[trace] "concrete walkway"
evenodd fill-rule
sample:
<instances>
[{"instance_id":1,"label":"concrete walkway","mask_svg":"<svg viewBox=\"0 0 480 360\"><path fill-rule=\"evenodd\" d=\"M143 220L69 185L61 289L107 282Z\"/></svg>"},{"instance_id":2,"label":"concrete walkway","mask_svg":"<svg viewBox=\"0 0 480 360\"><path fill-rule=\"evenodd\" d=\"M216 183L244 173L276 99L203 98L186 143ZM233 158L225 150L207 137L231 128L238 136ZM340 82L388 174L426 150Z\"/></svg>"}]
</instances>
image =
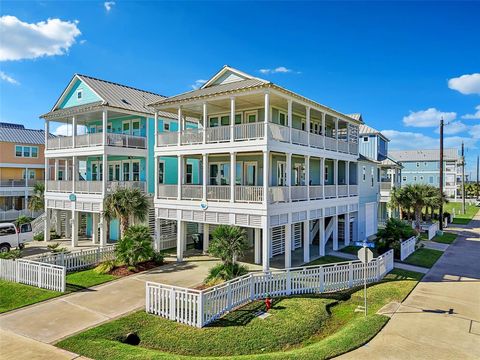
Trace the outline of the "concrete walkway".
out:
<instances>
[{"instance_id":1,"label":"concrete walkway","mask_svg":"<svg viewBox=\"0 0 480 360\"><path fill-rule=\"evenodd\" d=\"M374 339L364 346L339 358L344 359L480 359L480 212L469 225L452 227L447 231L456 232L459 236L455 242L451 244L442 256L399 308L385 327Z\"/></svg>"},{"instance_id":2,"label":"concrete walkway","mask_svg":"<svg viewBox=\"0 0 480 360\"><path fill-rule=\"evenodd\" d=\"M449 246L449 244L440 243L432 241L420 241L420 244L422 244L426 247L424 248L430 249L442 251L446 251ZM449 229L445 231L449 231L451 229Z\"/></svg>"}]
</instances>

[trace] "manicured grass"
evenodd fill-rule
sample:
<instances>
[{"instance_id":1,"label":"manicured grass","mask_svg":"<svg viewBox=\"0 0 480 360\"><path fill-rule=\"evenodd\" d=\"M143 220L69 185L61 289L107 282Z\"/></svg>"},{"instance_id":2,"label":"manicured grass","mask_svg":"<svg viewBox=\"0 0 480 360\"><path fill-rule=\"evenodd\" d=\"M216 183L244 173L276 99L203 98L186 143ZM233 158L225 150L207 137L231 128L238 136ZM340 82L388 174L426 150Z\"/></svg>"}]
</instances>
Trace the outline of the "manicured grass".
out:
<instances>
[{"instance_id":1,"label":"manicured grass","mask_svg":"<svg viewBox=\"0 0 480 360\"><path fill-rule=\"evenodd\" d=\"M442 236L436 235L432 240L432 241L446 244L450 244L454 242L457 237L457 235L452 233L444 232Z\"/></svg>"},{"instance_id":2,"label":"manicured grass","mask_svg":"<svg viewBox=\"0 0 480 360\"><path fill-rule=\"evenodd\" d=\"M403 262L413 265L427 268L431 268L440 257L442 256L443 252L438 250L423 248L418 249L404 260Z\"/></svg>"},{"instance_id":3,"label":"manicured grass","mask_svg":"<svg viewBox=\"0 0 480 360\"><path fill-rule=\"evenodd\" d=\"M363 303L363 292L361 288L329 294L275 299L271 316L263 320L256 318L254 313L265 306L259 301L247 305L229 314L207 327L200 329L177 323L157 316L149 315L141 311L99 326L61 341L57 346L90 358L101 359L209 359L215 356L233 359L323 359L336 356L361 346L372 338L388 322L388 317L375 314L382 307L392 301L402 301L410 292L421 278L421 274L395 269L381 282L368 288L369 313L367 317L353 310ZM140 346L132 346L121 343L121 339L129 332L136 332L141 340Z\"/></svg>"},{"instance_id":4,"label":"manicured grass","mask_svg":"<svg viewBox=\"0 0 480 360\"><path fill-rule=\"evenodd\" d=\"M321 257L307 264L306 265L306 266L317 265L322 265L334 263L350 261L350 260L343 258L342 258L335 256L327 255L322 257Z\"/></svg>"},{"instance_id":5,"label":"manicured grass","mask_svg":"<svg viewBox=\"0 0 480 360\"><path fill-rule=\"evenodd\" d=\"M468 224L470 221L476 214L480 209L480 208L470 204L466 204L466 212L464 215L462 212L462 202L450 202L444 205L444 211L446 212L453 213L453 209L455 209L455 217L452 224Z\"/></svg>"},{"instance_id":6,"label":"manicured grass","mask_svg":"<svg viewBox=\"0 0 480 360\"><path fill-rule=\"evenodd\" d=\"M92 269L68 274L66 278L66 292L64 293L43 289L37 287L11 282L0 280L0 313L6 312L63 295L67 293L78 291L116 279L116 276L105 274L107 275L96 274Z\"/></svg>"}]
</instances>

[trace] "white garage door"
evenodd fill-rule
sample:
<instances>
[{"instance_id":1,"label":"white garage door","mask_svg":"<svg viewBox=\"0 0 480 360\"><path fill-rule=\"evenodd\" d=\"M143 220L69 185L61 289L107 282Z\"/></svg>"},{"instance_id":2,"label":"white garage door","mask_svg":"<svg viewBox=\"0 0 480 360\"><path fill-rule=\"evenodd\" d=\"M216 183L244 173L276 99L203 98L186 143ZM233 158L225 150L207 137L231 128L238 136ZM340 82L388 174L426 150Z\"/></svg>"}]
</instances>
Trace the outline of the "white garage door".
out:
<instances>
[{"instance_id":1,"label":"white garage door","mask_svg":"<svg viewBox=\"0 0 480 360\"><path fill-rule=\"evenodd\" d=\"M368 237L376 232L375 231L375 222L376 216L375 209L376 203L372 202L373 203L369 203L365 204L365 236Z\"/></svg>"}]
</instances>

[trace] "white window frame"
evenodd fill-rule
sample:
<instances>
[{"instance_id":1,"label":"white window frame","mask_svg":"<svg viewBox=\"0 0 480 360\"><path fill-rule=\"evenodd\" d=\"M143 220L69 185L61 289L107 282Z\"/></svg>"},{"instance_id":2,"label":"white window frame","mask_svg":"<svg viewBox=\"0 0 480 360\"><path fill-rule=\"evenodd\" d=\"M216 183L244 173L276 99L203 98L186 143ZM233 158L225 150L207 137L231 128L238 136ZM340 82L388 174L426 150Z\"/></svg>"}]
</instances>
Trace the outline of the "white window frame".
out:
<instances>
[{"instance_id":1,"label":"white window frame","mask_svg":"<svg viewBox=\"0 0 480 360\"><path fill-rule=\"evenodd\" d=\"M242 185L249 186L258 186L258 162L256 161L244 161L243 164L243 180ZM247 185L247 167L253 165L255 169L255 172L254 185Z\"/></svg>"},{"instance_id":2,"label":"white window frame","mask_svg":"<svg viewBox=\"0 0 480 360\"><path fill-rule=\"evenodd\" d=\"M14 149L14 157L19 158L38 158L39 152L39 148L38 146L26 145L21 145L15 144ZM30 149L29 154L31 155L27 156L24 156L24 150L25 148L29 148ZM21 149L21 156L17 156L17 147L20 147ZM32 149L34 149L35 147L37 156L32 156Z\"/></svg>"},{"instance_id":3,"label":"white window frame","mask_svg":"<svg viewBox=\"0 0 480 360\"><path fill-rule=\"evenodd\" d=\"M194 170L193 168L193 164L191 163L186 162L185 167L185 183L186 185L190 185L193 184L193 174ZM189 174L188 169L190 166L191 171ZM190 181L188 181L188 173L190 176Z\"/></svg>"},{"instance_id":4,"label":"white window frame","mask_svg":"<svg viewBox=\"0 0 480 360\"><path fill-rule=\"evenodd\" d=\"M254 110L252 111L246 111L245 114L244 119L244 123L246 124L250 123L249 121L249 117L250 115L254 115L255 117L255 121L252 123L257 123L259 121L258 110Z\"/></svg>"},{"instance_id":5,"label":"white window frame","mask_svg":"<svg viewBox=\"0 0 480 360\"><path fill-rule=\"evenodd\" d=\"M277 161L277 186L286 186L287 184L287 176L286 161ZM283 165L283 169L284 169L282 177L279 177L279 174L282 173L281 168ZM280 180L282 179L283 181L281 182Z\"/></svg>"}]
</instances>

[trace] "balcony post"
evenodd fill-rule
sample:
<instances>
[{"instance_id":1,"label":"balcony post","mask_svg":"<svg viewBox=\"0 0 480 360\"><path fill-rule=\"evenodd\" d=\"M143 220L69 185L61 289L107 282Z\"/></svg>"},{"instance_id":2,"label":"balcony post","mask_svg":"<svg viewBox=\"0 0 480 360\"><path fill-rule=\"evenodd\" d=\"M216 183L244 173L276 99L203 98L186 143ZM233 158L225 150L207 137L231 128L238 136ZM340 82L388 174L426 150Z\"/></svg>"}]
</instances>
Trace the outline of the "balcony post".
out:
<instances>
[{"instance_id":1,"label":"balcony post","mask_svg":"<svg viewBox=\"0 0 480 360\"><path fill-rule=\"evenodd\" d=\"M270 156L268 151L263 151L263 197L262 202L265 208L267 205L268 201L267 194L268 196L268 191L270 184L270 172L269 168L270 168L269 164Z\"/></svg>"},{"instance_id":2,"label":"balcony post","mask_svg":"<svg viewBox=\"0 0 480 360\"><path fill-rule=\"evenodd\" d=\"M159 112L155 111L154 116L154 145L156 149L158 146L158 113ZM157 175L157 170L156 173Z\"/></svg>"},{"instance_id":3,"label":"balcony post","mask_svg":"<svg viewBox=\"0 0 480 360\"><path fill-rule=\"evenodd\" d=\"M264 99L264 106L265 120L264 118L265 126L265 136L267 139L268 133L268 125L270 121L270 96L269 92L265 92Z\"/></svg>"},{"instance_id":4,"label":"balcony post","mask_svg":"<svg viewBox=\"0 0 480 360\"><path fill-rule=\"evenodd\" d=\"M293 100L289 99L287 101L287 119L289 131L289 141L291 144L292 140L292 101Z\"/></svg>"},{"instance_id":5,"label":"balcony post","mask_svg":"<svg viewBox=\"0 0 480 360\"><path fill-rule=\"evenodd\" d=\"M182 112L182 108L180 105L178 108L178 137L177 139L178 143L177 143L179 147L181 144L181 134L183 130Z\"/></svg>"},{"instance_id":6,"label":"balcony post","mask_svg":"<svg viewBox=\"0 0 480 360\"><path fill-rule=\"evenodd\" d=\"M234 136L235 118L235 97L231 97L230 100L230 142L234 142Z\"/></svg>"},{"instance_id":7,"label":"balcony post","mask_svg":"<svg viewBox=\"0 0 480 360\"><path fill-rule=\"evenodd\" d=\"M310 200L310 161L310 157L311 156L307 155L305 157L305 185L307 188L307 200Z\"/></svg>"},{"instance_id":8,"label":"balcony post","mask_svg":"<svg viewBox=\"0 0 480 360\"><path fill-rule=\"evenodd\" d=\"M177 262L182 262L183 260L184 247L185 237L184 238L185 223L179 218L178 217L177 224L177 259L176 257Z\"/></svg>"},{"instance_id":9,"label":"balcony post","mask_svg":"<svg viewBox=\"0 0 480 360\"><path fill-rule=\"evenodd\" d=\"M78 233L79 227L78 229L79 220L78 222L79 213L78 211L72 210L71 227L71 246L73 247L77 247L78 245Z\"/></svg>"},{"instance_id":10,"label":"balcony post","mask_svg":"<svg viewBox=\"0 0 480 360\"><path fill-rule=\"evenodd\" d=\"M108 169L108 161L107 154L104 152L102 156L102 193L103 197L105 197L107 193L107 189Z\"/></svg>"},{"instance_id":11,"label":"balcony post","mask_svg":"<svg viewBox=\"0 0 480 360\"><path fill-rule=\"evenodd\" d=\"M203 105L203 144L206 144L207 136L208 118L208 109L207 102L204 102Z\"/></svg>"},{"instance_id":12,"label":"balcony post","mask_svg":"<svg viewBox=\"0 0 480 360\"><path fill-rule=\"evenodd\" d=\"M181 193L183 181L183 171L184 159L182 155L178 155L177 158L177 164L178 162L177 168L178 172L177 177L177 185L178 183L177 192L177 200L181 200Z\"/></svg>"},{"instance_id":13,"label":"balcony post","mask_svg":"<svg viewBox=\"0 0 480 360\"><path fill-rule=\"evenodd\" d=\"M348 211L345 215L344 230L344 245L347 246L350 244L350 215Z\"/></svg>"},{"instance_id":14,"label":"balcony post","mask_svg":"<svg viewBox=\"0 0 480 360\"><path fill-rule=\"evenodd\" d=\"M310 128L311 108L312 107L308 106L306 108L306 127L305 129L307 133L307 136L308 146L310 146Z\"/></svg>"},{"instance_id":15,"label":"balcony post","mask_svg":"<svg viewBox=\"0 0 480 360\"><path fill-rule=\"evenodd\" d=\"M77 156L73 156L72 159L72 193L75 193L75 186L76 178L77 178L76 174L78 170L78 163Z\"/></svg>"},{"instance_id":16,"label":"balcony post","mask_svg":"<svg viewBox=\"0 0 480 360\"><path fill-rule=\"evenodd\" d=\"M235 202L235 193L236 173L236 153L231 151L230 156L230 201L231 203Z\"/></svg>"},{"instance_id":17,"label":"balcony post","mask_svg":"<svg viewBox=\"0 0 480 360\"><path fill-rule=\"evenodd\" d=\"M336 150L338 153L338 127L339 119L337 118L335 118L335 132L336 146Z\"/></svg>"},{"instance_id":18,"label":"balcony post","mask_svg":"<svg viewBox=\"0 0 480 360\"><path fill-rule=\"evenodd\" d=\"M45 211L44 230L44 241L47 242L50 240L50 236L51 218L51 210L46 207L46 199L45 202Z\"/></svg>"},{"instance_id":19,"label":"balcony post","mask_svg":"<svg viewBox=\"0 0 480 360\"><path fill-rule=\"evenodd\" d=\"M208 174L208 154L204 153L205 154L202 154L202 180L202 187L203 201L205 202L207 199L207 194Z\"/></svg>"},{"instance_id":20,"label":"balcony post","mask_svg":"<svg viewBox=\"0 0 480 360\"><path fill-rule=\"evenodd\" d=\"M290 221L290 214L288 214L288 218L289 218L288 222L285 226L285 240L284 238L285 244L285 252L284 257L285 265L284 263L285 268L290 268L291 266L292 245L292 235L291 228L292 230L292 225Z\"/></svg>"},{"instance_id":21,"label":"balcony post","mask_svg":"<svg viewBox=\"0 0 480 360\"><path fill-rule=\"evenodd\" d=\"M96 244L98 241L98 220L99 214L97 213L93 213L91 214L92 218L92 234L91 238L92 240L92 244Z\"/></svg>"},{"instance_id":22,"label":"balcony post","mask_svg":"<svg viewBox=\"0 0 480 360\"><path fill-rule=\"evenodd\" d=\"M310 220L305 220L303 223L303 236L304 240L303 245L304 246L303 251L303 262L307 264L310 260Z\"/></svg>"},{"instance_id":23,"label":"balcony post","mask_svg":"<svg viewBox=\"0 0 480 360\"><path fill-rule=\"evenodd\" d=\"M154 155L154 177L153 175L154 183L154 198L157 199L158 199L158 195L159 179L159 157ZM156 138L158 137L156 134ZM165 167L164 170L165 172Z\"/></svg>"},{"instance_id":24,"label":"balcony post","mask_svg":"<svg viewBox=\"0 0 480 360\"><path fill-rule=\"evenodd\" d=\"M325 198L325 158L321 157L323 158L320 158L321 176L322 194L322 198Z\"/></svg>"},{"instance_id":25,"label":"balcony post","mask_svg":"<svg viewBox=\"0 0 480 360\"><path fill-rule=\"evenodd\" d=\"M265 215L264 219L264 223L262 229L262 268L264 272L265 272L269 271L270 259L270 236L269 217Z\"/></svg>"},{"instance_id":26,"label":"balcony post","mask_svg":"<svg viewBox=\"0 0 480 360\"><path fill-rule=\"evenodd\" d=\"M350 176L349 172L350 166L350 161L346 161L345 164L346 169L345 172L346 179L347 191L347 195L349 198L350 194L350 181L349 176Z\"/></svg>"},{"instance_id":27,"label":"balcony post","mask_svg":"<svg viewBox=\"0 0 480 360\"><path fill-rule=\"evenodd\" d=\"M335 193L335 197L338 197L338 159L334 159L334 175Z\"/></svg>"},{"instance_id":28,"label":"balcony post","mask_svg":"<svg viewBox=\"0 0 480 360\"><path fill-rule=\"evenodd\" d=\"M333 226L333 250L336 251L338 250L338 215L336 215L332 217L332 221L334 221Z\"/></svg>"},{"instance_id":29,"label":"balcony post","mask_svg":"<svg viewBox=\"0 0 480 360\"><path fill-rule=\"evenodd\" d=\"M209 243L210 230L209 225L208 223L204 223L203 226L203 253L206 254L208 253Z\"/></svg>"},{"instance_id":30,"label":"balcony post","mask_svg":"<svg viewBox=\"0 0 480 360\"><path fill-rule=\"evenodd\" d=\"M292 154L290 153L286 153L287 160L286 164L287 170L287 176L286 180L288 188L288 201L291 202L291 176L292 170L291 166Z\"/></svg>"},{"instance_id":31,"label":"balcony post","mask_svg":"<svg viewBox=\"0 0 480 360\"><path fill-rule=\"evenodd\" d=\"M107 140L108 114L108 110L104 109L102 113L102 142L103 146L107 146ZM105 167L104 170L105 172Z\"/></svg>"},{"instance_id":32,"label":"balcony post","mask_svg":"<svg viewBox=\"0 0 480 360\"><path fill-rule=\"evenodd\" d=\"M255 228L254 231L254 263L256 264L260 264L261 262L261 229L257 228Z\"/></svg>"},{"instance_id":33,"label":"balcony post","mask_svg":"<svg viewBox=\"0 0 480 360\"><path fill-rule=\"evenodd\" d=\"M322 215L322 218L319 219L319 255L321 256L325 256L325 219Z\"/></svg>"},{"instance_id":34,"label":"balcony post","mask_svg":"<svg viewBox=\"0 0 480 360\"><path fill-rule=\"evenodd\" d=\"M45 134L45 149L48 149L48 145L49 131L49 120L45 120L45 130L44 128Z\"/></svg>"},{"instance_id":35,"label":"balcony post","mask_svg":"<svg viewBox=\"0 0 480 360\"><path fill-rule=\"evenodd\" d=\"M76 118L74 115L72 118L72 148L75 148L76 146L77 126L76 119Z\"/></svg>"},{"instance_id":36,"label":"balcony post","mask_svg":"<svg viewBox=\"0 0 480 360\"><path fill-rule=\"evenodd\" d=\"M100 221L99 225L100 231L100 246L103 247L107 245L107 232L108 234L107 227L107 222L105 218L101 213L100 216Z\"/></svg>"},{"instance_id":37,"label":"balcony post","mask_svg":"<svg viewBox=\"0 0 480 360\"><path fill-rule=\"evenodd\" d=\"M326 130L326 115L323 111L322 116L322 118L321 131L324 138L323 143L323 148L325 148L325 144Z\"/></svg>"},{"instance_id":38,"label":"balcony post","mask_svg":"<svg viewBox=\"0 0 480 360\"><path fill-rule=\"evenodd\" d=\"M57 181L59 180L59 160L57 157L54 161L54 172L55 172L54 176L54 180Z\"/></svg>"}]
</instances>

